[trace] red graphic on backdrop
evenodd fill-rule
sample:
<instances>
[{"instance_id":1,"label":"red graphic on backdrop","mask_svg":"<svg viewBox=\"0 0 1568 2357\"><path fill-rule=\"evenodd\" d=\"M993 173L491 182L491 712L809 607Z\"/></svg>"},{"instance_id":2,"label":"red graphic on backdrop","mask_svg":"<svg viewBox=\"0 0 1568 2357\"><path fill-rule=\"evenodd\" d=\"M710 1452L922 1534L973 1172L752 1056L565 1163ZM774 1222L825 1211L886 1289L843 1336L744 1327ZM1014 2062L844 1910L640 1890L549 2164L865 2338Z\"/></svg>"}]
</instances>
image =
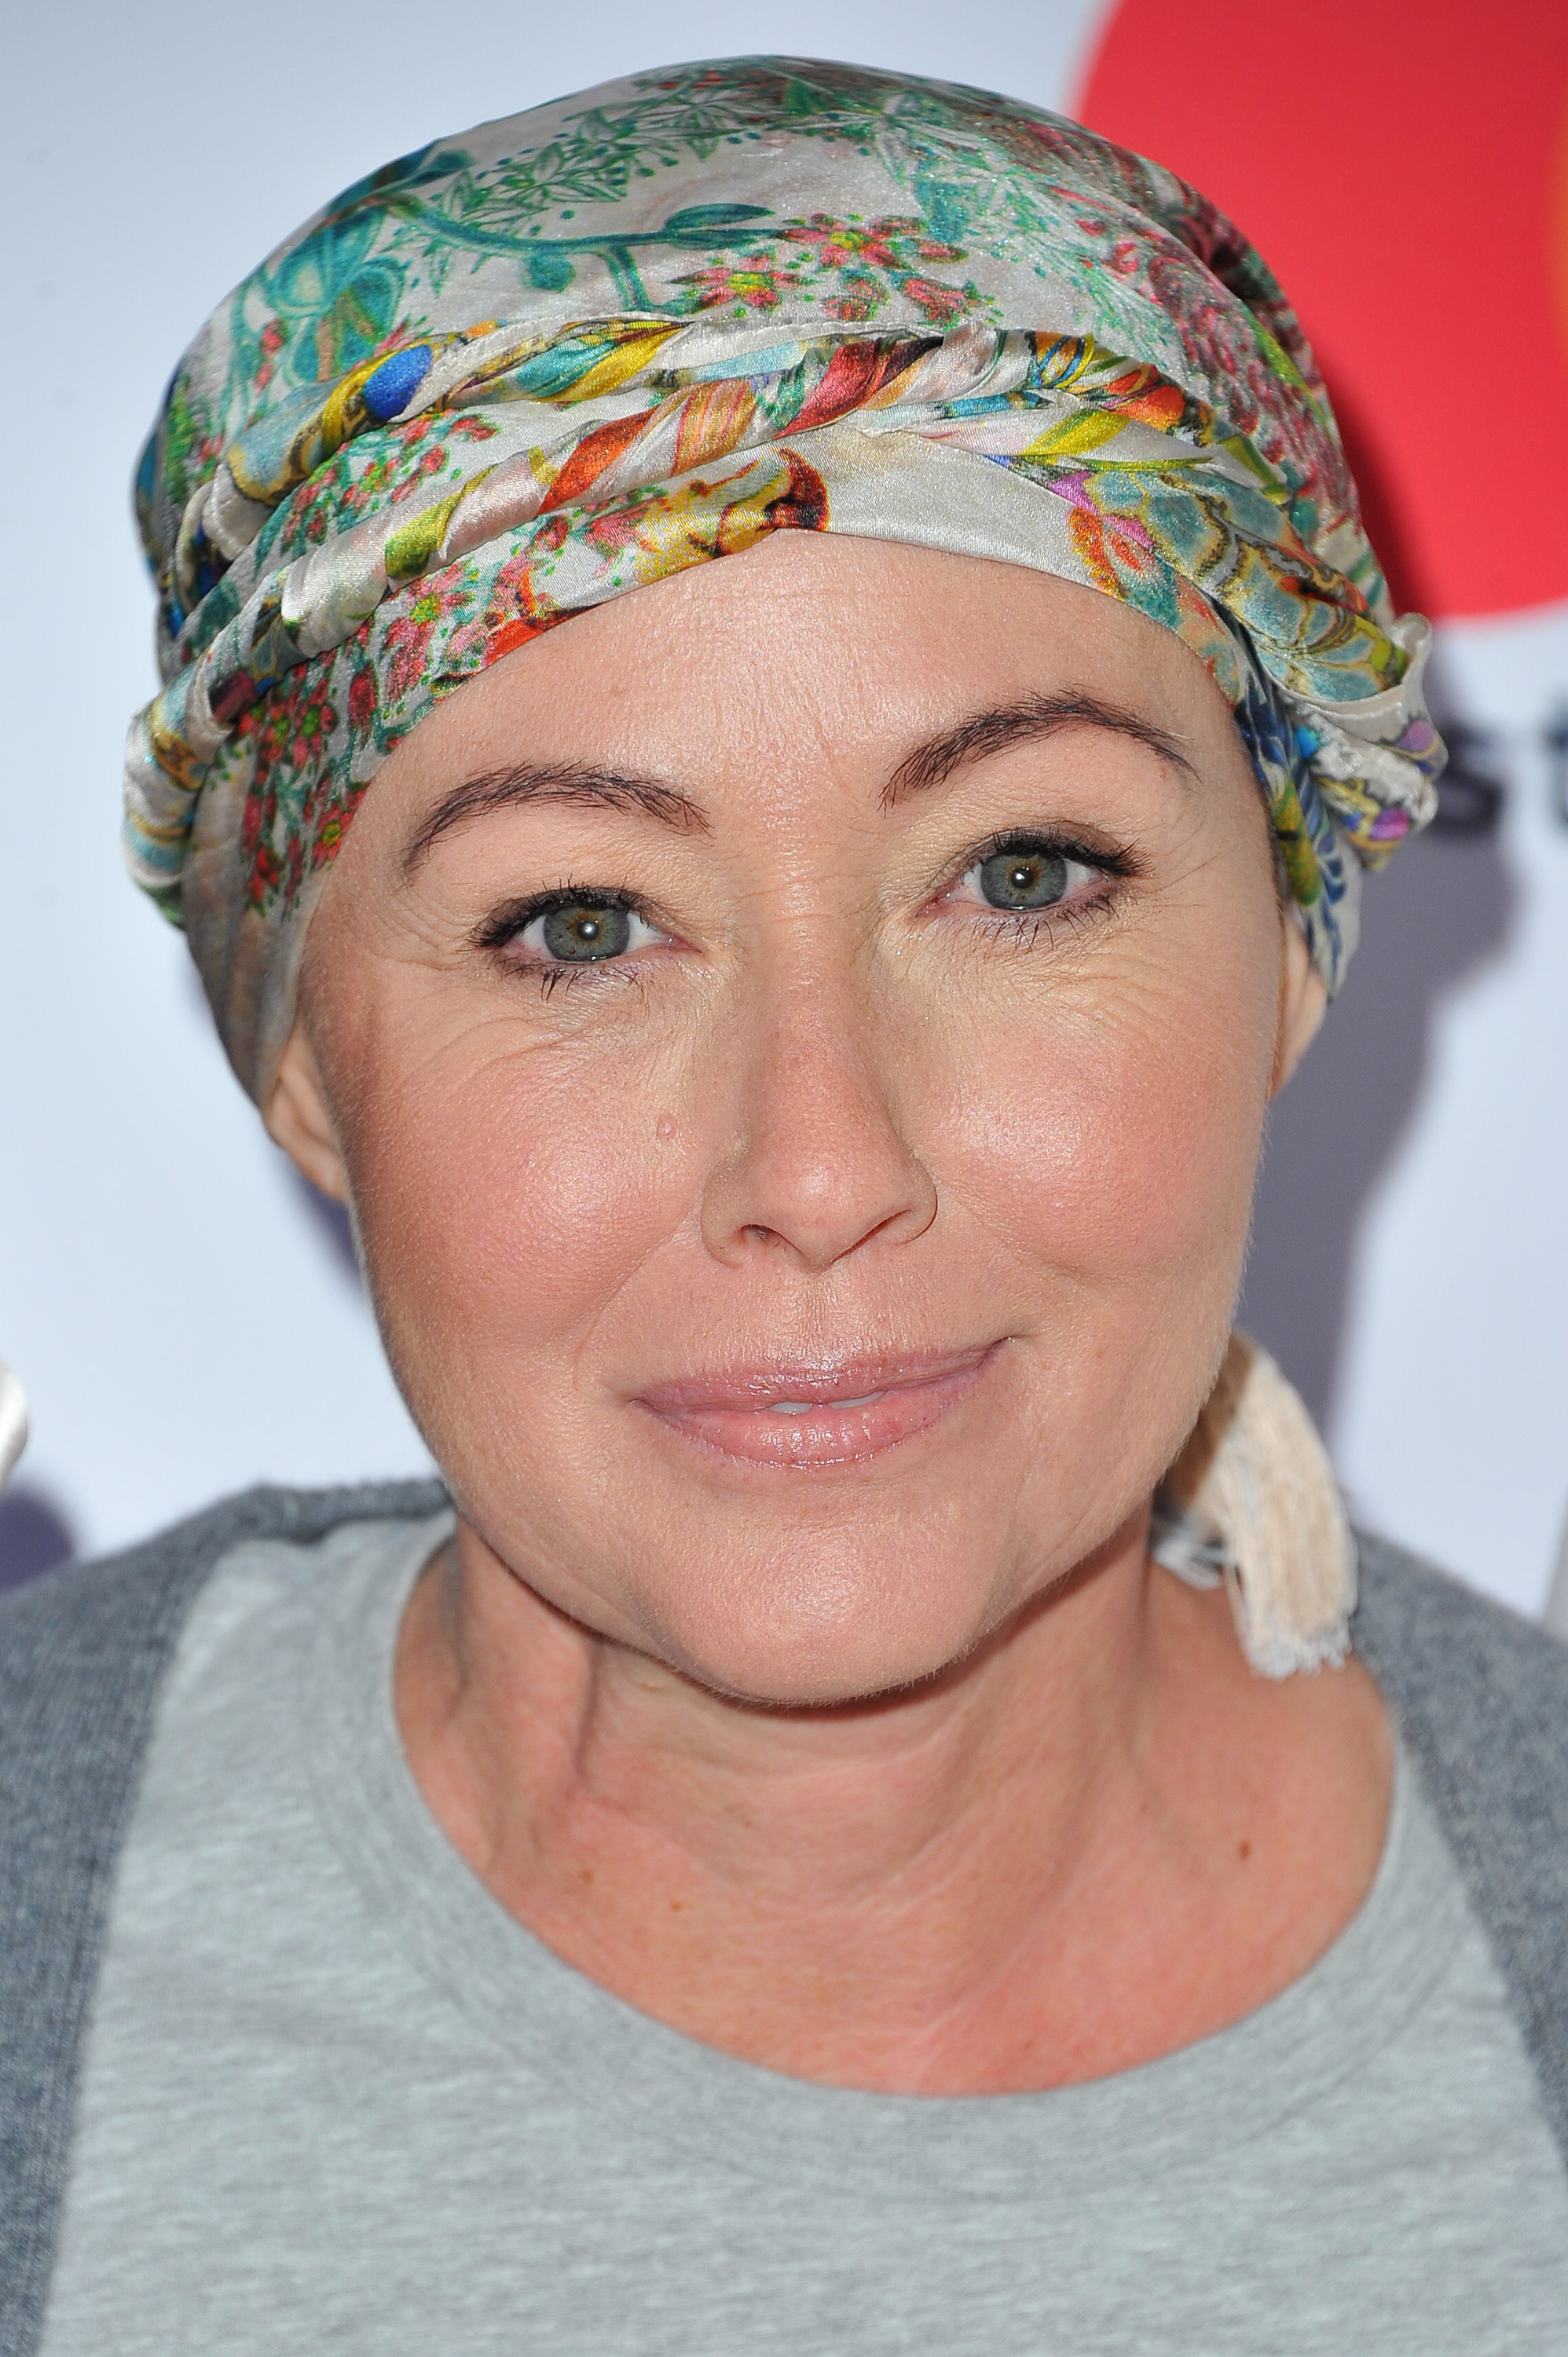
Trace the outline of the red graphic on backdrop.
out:
<instances>
[{"instance_id":1,"label":"red graphic on backdrop","mask_svg":"<svg viewBox=\"0 0 1568 2357\"><path fill-rule=\"evenodd\" d=\"M1561 0L1316 0L1301 7L1273 0L1118 0L1074 110L1089 124L1183 173L1233 215L1281 277L1312 339L1336 402L1372 536L1400 602L1442 617L1502 612L1568 597L1568 6Z\"/></svg>"}]
</instances>

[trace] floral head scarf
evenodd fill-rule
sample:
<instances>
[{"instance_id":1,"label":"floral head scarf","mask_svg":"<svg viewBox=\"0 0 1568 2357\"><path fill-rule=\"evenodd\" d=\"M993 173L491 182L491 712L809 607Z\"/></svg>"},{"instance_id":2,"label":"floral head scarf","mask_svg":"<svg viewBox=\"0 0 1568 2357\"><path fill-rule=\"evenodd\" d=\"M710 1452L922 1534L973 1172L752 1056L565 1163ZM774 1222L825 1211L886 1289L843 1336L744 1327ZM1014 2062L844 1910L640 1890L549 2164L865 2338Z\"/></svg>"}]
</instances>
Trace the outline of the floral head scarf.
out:
<instances>
[{"instance_id":1,"label":"floral head scarf","mask_svg":"<svg viewBox=\"0 0 1568 2357\"><path fill-rule=\"evenodd\" d=\"M1420 697L1427 625L1392 615L1313 356L1275 280L1224 216L1178 178L1062 119L985 92L832 65L751 58L642 74L424 149L354 186L281 247L215 313L177 367L137 477L138 518L159 592L162 692L131 728L124 823L132 873L187 929L236 1071L263 1103L290 1027L306 923L360 796L381 759L451 688L575 612L782 528L843 532L1006 560L1101 589L1173 629L1208 666L1250 747L1314 959L1332 991L1354 945L1358 877L1431 814L1443 752Z\"/></svg>"}]
</instances>

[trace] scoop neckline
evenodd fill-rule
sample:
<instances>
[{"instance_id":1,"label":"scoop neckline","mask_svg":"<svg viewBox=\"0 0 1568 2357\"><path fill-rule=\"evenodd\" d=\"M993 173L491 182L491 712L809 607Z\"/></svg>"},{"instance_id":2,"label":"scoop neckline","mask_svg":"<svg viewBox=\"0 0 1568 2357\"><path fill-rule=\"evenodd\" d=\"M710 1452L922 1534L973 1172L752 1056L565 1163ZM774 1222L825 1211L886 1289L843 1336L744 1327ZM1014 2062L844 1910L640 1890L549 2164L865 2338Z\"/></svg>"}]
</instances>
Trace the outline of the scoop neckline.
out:
<instances>
[{"instance_id":1,"label":"scoop neckline","mask_svg":"<svg viewBox=\"0 0 1568 2357\"><path fill-rule=\"evenodd\" d=\"M1112 2076L1047 2091L957 2095L892 2094L836 2087L792 2077L708 2046L644 2013L566 1963L507 1911L451 1845L419 1791L396 1724L392 1681L398 1632L416 1578L456 1526L449 1511L416 1526L332 1534L333 1575L318 1583L319 1617L298 1697L298 1735L317 1809L334 1850L381 1932L398 1943L420 1975L518 2069L575 2096L631 2135L754 2178L854 2190L869 2199L956 2202L1037 2201L1069 2176L1080 2194L1188 2170L1201 2170L1331 2094L1401 2033L1450 1966L1465 1923L1465 1899L1397 1731L1391 1817L1377 1873L1358 1913L1304 1975L1251 2014L1201 2040Z\"/></svg>"}]
</instances>

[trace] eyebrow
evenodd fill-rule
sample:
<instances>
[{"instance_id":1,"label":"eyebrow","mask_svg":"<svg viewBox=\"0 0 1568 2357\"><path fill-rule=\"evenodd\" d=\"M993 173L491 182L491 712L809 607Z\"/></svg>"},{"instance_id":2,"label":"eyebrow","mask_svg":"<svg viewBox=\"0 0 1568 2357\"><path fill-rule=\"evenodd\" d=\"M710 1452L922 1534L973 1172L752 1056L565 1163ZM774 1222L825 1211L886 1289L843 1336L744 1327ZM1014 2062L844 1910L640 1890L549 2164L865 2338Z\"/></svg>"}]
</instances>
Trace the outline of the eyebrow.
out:
<instances>
[{"instance_id":1,"label":"eyebrow","mask_svg":"<svg viewBox=\"0 0 1568 2357\"><path fill-rule=\"evenodd\" d=\"M404 875L413 875L445 835L471 820L513 806L541 802L566 802L636 813L681 832L710 832L709 821L696 802L674 786L655 778L573 763L515 764L464 780L446 794L422 823L403 853ZM1172 735L1124 707L1085 693L1033 695L976 713L921 743L896 768L882 792L881 807L887 812L912 795L939 786L968 764L1020 742L1049 737L1067 728L1087 726L1129 737L1196 779L1196 770Z\"/></svg>"},{"instance_id":2,"label":"eyebrow","mask_svg":"<svg viewBox=\"0 0 1568 2357\"><path fill-rule=\"evenodd\" d=\"M424 821L407 846L403 861L405 876L417 869L443 836L469 821L513 806L542 802L568 802L637 813L680 831L708 831L708 821L697 803L675 787L657 779L584 765L546 763L513 765L467 779L446 794Z\"/></svg>"},{"instance_id":3,"label":"eyebrow","mask_svg":"<svg viewBox=\"0 0 1568 2357\"><path fill-rule=\"evenodd\" d=\"M1196 780L1197 773L1175 737L1155 724L1114 703L1083 693L1028 695L1015 702L979 712L918 746L894 771L882 793L882 808L889 810L914 794L941 784L964 766L1020 742L1046 737L1070 727L1089 727L1119 735L1139 743Z\"/></svg>"}]
</instances>

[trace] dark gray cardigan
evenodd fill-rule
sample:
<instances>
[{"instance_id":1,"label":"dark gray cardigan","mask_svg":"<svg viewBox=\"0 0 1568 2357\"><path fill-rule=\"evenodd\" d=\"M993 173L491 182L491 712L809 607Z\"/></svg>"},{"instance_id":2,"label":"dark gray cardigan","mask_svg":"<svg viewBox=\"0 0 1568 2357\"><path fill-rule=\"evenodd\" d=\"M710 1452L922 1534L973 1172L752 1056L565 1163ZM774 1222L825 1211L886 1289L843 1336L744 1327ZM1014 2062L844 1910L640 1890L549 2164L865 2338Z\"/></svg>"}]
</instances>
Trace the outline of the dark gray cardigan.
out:
<instances>
[{"instance_id":1,"label":"dark gray cardigan","mask_svg":"<svg viewBox=\"0 0 1568 2357\"><path fill-rule=\"evenodd\" d=\"M39 2341L70 2149L77 2075L105 1937L116 1867L164 1675L196 1591L220 1558L243 1538L264 1536L310 1543L349 1520L426 1517L446 1502L436 1484L311 1491L256 1489L115 1559L59 1573L0 1601L0 2357L33 2357ZM1568 2163L1568 1648L1386 1544L1364 1538L1355 1642L1396 1714L1500 1966L1559 2147Z\"/></svg>"}]
</instances>

